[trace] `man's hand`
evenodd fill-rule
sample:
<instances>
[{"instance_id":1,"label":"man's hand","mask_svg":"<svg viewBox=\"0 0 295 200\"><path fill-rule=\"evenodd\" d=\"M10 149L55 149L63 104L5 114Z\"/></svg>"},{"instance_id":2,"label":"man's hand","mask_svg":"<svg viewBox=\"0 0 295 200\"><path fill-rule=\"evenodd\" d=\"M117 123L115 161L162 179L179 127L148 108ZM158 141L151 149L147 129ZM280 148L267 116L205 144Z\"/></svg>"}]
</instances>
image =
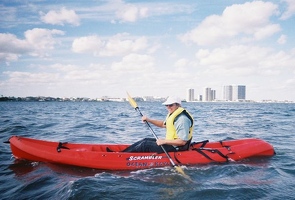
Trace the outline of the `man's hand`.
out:
<instances>
[{"instance_id":1,"label":"man's hand","mask_svg":"<svg viewBox=\"0 0 295 200\"><path fill-rule=\"evenodd\" d=\"M146 116L142 116L142 120L143 122L147 121L148 123L148 117Z\"/></svg>"}]
</instances>

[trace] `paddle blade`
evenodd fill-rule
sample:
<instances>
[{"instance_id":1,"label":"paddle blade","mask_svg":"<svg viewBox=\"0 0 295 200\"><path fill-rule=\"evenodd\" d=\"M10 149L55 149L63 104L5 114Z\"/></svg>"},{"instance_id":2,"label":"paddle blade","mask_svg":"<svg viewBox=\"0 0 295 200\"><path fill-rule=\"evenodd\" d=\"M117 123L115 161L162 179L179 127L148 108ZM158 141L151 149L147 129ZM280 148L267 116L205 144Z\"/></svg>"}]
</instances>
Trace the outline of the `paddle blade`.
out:
<instances>
[{"instance_id":1,"label":"paddle blade","mask_svg":"<svg viewBox=\"0 0 295 200\"><path fill-rule=\"evenodd\" d=\"M127 91L128 99L128 100L131 106L136 109L138 107L137 104L134 99L130 96L128 92Z\"/></svg>"},{"instance_id":2,"label":"paddle blade","mask_svg":"<svg viewBox=\"0 0 295 200\"><path fill-rule=\"evenodd\" d=\"M174 166L174 167L176 170L178 172L185 178L191 182L195 182L186 174L185 173L181 167L179 166Z\"/></svg>"}]
</instances>

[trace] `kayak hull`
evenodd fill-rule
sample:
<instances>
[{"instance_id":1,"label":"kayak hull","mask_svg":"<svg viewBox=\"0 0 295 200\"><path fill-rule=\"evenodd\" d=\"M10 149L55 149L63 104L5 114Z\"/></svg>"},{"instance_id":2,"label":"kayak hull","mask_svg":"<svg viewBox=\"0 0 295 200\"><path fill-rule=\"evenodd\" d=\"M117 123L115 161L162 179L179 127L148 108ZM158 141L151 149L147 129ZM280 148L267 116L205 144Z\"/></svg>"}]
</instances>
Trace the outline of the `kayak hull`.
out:
<instances>
[{"instance_id":1,"label":"kayak hull","mask_svg":"<svg viewBox=\"0 0 295 200\"><path fill-rule=\"evenodd\" d=\"M65 143L41 140L17 136L12 136L9 140L12 153L16 159L22 159L31 161L55 163L91 168L107 170L132 170L170 166L171 164L165 153L160 154L147 152L137 153L131 153L119 152L130 145L125 144L89 144ZM248 139L232 140L217 142L211 142L205 141L197 143L192 143L188 151L168 152L174 162L179 165L188 165L205 164L213 162L221 162L236 161L248 158L265 156L268 157L275 155L274 148L268 143L260 139L252 138L246 138ZM114 151L112 152L107 152L106 147Z\"/></svg>"}]
</instances>

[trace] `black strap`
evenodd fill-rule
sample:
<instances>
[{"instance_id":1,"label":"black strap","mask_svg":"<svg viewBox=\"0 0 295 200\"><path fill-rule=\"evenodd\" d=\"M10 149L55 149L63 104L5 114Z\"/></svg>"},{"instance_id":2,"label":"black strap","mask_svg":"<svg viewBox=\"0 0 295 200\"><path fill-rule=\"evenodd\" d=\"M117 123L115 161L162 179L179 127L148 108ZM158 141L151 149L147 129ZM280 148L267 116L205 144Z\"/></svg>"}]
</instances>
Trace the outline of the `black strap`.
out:
<instances>
[{"instance_id":1,"label":"black strap","mask_svg":"<svg viewBox=\"0 0 295 200\"><path fill-rule=\"evenodd\" d=\"M208 159L212 161L215 161L213 159L204 152L202 150L204 149L196 148L197 149L192 149L196 151Z\"/></svg>"},{"instance_id":2,"label":"black strap","mask_svg":"<svg viewBox=\"0 0 295 200\"><path fill-rule=\"evenodd\" d=\"M60 153L61 151L61 149L68 149L69 151L69 148L65 146L62 146L68 143L66 142L63 143L61 142L60 141L57 147L57 152Z\"/></svg>"},{"instance_id":3,"label":"black strap","mask_svg":"<svg viewBox=\"0 0 295 200\"><path fill-rule=\"evenodd\" d=\"M223 144L223 141L219 141L219 142L223 148L224 147L227 148L229 150L230 150L230 146L226 145Z\"/></svg>"},{"instance_id":4,"label":"black strap","mask_svg":"<svg viewBox=\"0 0 295 200\"><path fill-rule=\"evenodd\" d=\"M223 154L224 153L221 153L218 149L204 148L195 148L191 149L194 150L201 154L208 159L212 161L216 161L214 160L203 151L210 151L212 153L216 153L220 156L224 158L225 158L226 162L230 161L229 160L228 156Z\"/></svg>"},{"instance_id":5,"label":"black strap","mask_svg":"<svg viewBox=\"0 0 295 200\"><path fill-rule=\"evenodd\" d=\"M225 159L226 162L229 162L229 159L227 155L225 155L218 150L219 149L205 148L195 148L191 149L199 153L205 157L209 160L216 162L220 162L221 161L216 161L213 159L208 155L203 151L210 151L212 153L216 153L220 156ZM178 159L176 155L177 155L177 152L174 152L174 157L176 161L180 164L181 164L180 160ZM231 154L233 154L233 152L228 153Z\"/></svg>"},{"instance_id":6,"label":"black strap","mask_svg":"<svg viewBox=\"0 0 295 200\"><path fill-rule=\"evenodd\" d=\"M209 141L210 140L205 140L200 142L195 142L191 143L192 148L195 144L196 145L202 143L201 147L200 148L206 147L205 146Z\"/></svg>"}]
</instances>

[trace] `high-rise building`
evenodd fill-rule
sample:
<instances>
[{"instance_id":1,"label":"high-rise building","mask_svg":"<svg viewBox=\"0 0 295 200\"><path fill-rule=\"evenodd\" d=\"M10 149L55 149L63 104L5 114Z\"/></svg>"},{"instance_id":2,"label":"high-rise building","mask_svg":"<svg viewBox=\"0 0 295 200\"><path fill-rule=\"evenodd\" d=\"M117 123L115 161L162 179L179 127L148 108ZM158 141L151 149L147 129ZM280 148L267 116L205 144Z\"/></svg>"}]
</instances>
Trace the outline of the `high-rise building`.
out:
<instances>
[{"instance_id":1,"label":"high-rise building","mask_svg":"<svg viewBox=\"0 0 295 200\"><path fill-rule=\"evenodd\" d=\"M205 88L204 101L212 101L216 99L216 91L211 89L212 88Z\"/></svg>"},{"instance_id":2,"label":"high-rise building","mask_svg":"<svg viewBox=\"0 0 295 200\"><path fill-rule=\"evenodd\" d=\"M233 93L233 87L230 85L226 85L228 86L224 86L223 91L223 99L226 101L232 101Z\"/></svg>"},{"instance_id":3,"label":"high-rise building","mask_svg":"<svg viewBox=\"0 0 295 200\"><path fill-rule=\"evenodd\" d=\"M187 88L187 93L186 100L187 102L191 102L195 100L194 97L194 89L189 88L188 90Z\"/></svg>"},{"instance_id":4,"label":"high-rise building","mask_svg":"<svg viewBox=\"0 0 295 200\"><path fill-rule=\"evenodd\" d=\"M224 100L229 101L236 101L245 100L246 98L246 86L241 85L237 85L231 86L233 85L226 85L228 86L224 86L223 96Z\"/></svg>"},{"instance_id":5,"label":"high-rise building","mask_svg":"<svg viewBox=\"0 0 295 200\"><path fill-rule=\"evenodd\" d=\"M203 101L203 95L199 95L198 100L199 101Z\"/></svg>"},{"instance_id":6,"label":"high-rise building","mask_svg":"<svg viewBox=\"0 0 295 200\"><path fill-rule=\"evenodd\" d=\"M232 101L234 101L245 100L246 98L246 86L240 85L236 85L238 86L233 86L232 95Z\"/></svg>"}]
</instances>

